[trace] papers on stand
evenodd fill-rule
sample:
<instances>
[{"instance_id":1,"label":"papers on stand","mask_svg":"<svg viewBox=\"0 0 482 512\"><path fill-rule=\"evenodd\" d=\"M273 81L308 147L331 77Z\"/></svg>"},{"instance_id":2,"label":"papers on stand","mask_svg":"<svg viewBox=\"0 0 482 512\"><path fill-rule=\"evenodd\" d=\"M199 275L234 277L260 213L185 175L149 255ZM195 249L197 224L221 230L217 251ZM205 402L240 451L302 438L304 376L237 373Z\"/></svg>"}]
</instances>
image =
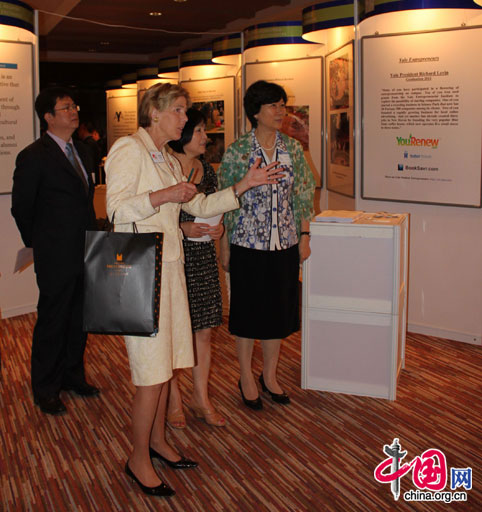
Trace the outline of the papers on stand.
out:
<instances>
[{"instance_id":1,"label":"papers on stand","mask_svg":"<svg viewBox=\"0 0 482 512\"><path fill-rule=\"evenodd\" d=\"M207 224L210 226L216 226L220 221L222 217L222 214L220 214L210 218L202 218L196 217L194 221L196 223L202 223ZM188 237L187 239L191 241L200 242L205 242L210 241L212 240L210 236L211 235L205 235L203 236L198 238L194 238Z\"/></svg>"},{"instance_id":2,"label":"papers on stand","mask_svg":"<svg viewBox=\"0 0 482 512\"><path fill-rule=\"evenodd\" d=\"M325 210L315 217L315 221L320 222L330 222L347 223L351 223L361 218L364 213L363 211L356 211L334 210Z\"/></svg>"},{"instance_id":3,"label":"papers on stand","mask_svg":"<svg viewBox=\"0 0 482 512\"><path fill-rule=\"evenodd\" d=\"M367 224L386 224L393 225L398 224L401 220L405 214L400 214L384 212L377 212L375 213L365 213L362 218L361 222Z\"/></svg>"},{"instance_id":4,"label":"papers on stand","mask_svg":"<svg viewBox=\"0 0 482 512\"><path fill-rule=\"evenodd\" d=\"M31 248L24 247L17 252L16 260L14 268L14 273L20 273L30 266L33 262L33 249Z\"/></svg>"}]
</instances>

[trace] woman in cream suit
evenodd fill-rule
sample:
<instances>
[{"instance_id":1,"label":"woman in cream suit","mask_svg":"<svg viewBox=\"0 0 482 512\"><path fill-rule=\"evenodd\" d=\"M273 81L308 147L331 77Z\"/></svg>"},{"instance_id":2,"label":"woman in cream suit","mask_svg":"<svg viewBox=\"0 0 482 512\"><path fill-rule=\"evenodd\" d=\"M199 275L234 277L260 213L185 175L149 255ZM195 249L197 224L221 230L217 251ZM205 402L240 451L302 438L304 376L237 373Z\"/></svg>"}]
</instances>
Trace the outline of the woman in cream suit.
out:
<instances>
[{"instance_id":1,"label":"woman in cream suit","mask_svg":"<svg viewBox=\"0 0 482 512\"><path fill-rule=\"evenodd\" d=\"M180 138L186 119L186 113L189 103L189 95L181 86L157 83L146 92L139 107L139 129L134 135L118 139L110 151L105 165L107 181L107 212L111 219L115 215L116 231L132 231L132 222L136 223L139 232L164 232L159 331L155 337L125 336L132 380L136 388L132 411L132 434L133 450L125 468L126 473L136 482L144 493L159 496L171 496L176 492L161 481L153 467L151 458L156 458L176 469L196 467L197 463L180 456L165 439L165 413L169 379L173 376L173 369L190 367L194 365L192 335L183 263L182 232L179 226L180 207L191 215L207 218L239 207L239 196L251 187L274 182L280 177L273 165L259 169L259 163L254 164L244 178L232 187L208 196L197 194L195 184L187 183L177 160L166 151L166 142Z\"/></svg>"}]
</instances>

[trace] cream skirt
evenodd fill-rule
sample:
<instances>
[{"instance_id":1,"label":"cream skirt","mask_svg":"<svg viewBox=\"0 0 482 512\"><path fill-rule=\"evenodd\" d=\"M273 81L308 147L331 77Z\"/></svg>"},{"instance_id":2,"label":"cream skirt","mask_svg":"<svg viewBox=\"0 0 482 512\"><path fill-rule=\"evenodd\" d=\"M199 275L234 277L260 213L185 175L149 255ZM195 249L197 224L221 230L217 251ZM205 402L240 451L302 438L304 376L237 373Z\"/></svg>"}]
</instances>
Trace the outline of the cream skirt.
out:
<instances>
[{"instance_id":1,"label":"cream skirt","mask_svg":"<svg viewBox=\"0 0 482 512\"><path fill-rule=\"evenodd\" d=\"M162 263L159 332L155 337L124 336L130 365L132 382L137 386L150 386L168 381L173 376L173 369L190 367L194 365L193 343L185 278L184 265L179 261Z\"/></svg>"}]
</instances>

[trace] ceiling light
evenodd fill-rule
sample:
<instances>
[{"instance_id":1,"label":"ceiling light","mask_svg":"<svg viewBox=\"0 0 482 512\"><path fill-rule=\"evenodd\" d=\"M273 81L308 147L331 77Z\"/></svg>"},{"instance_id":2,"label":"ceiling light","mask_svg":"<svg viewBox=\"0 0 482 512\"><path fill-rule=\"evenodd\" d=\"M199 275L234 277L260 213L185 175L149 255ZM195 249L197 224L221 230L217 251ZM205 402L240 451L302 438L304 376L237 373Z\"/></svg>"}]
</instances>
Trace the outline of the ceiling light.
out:
<instances>
[{"instance_id":1,"label":"ceiling light","mask_svg":"<svg viewBox=\"0 0 482 512\"><path fill-rule=\"evenodd\" d=\"M162 13L157 11L157 13L155 10L154 12L150 12L149 15L152 16L161 16L162 14Z\"/></svg>"},{"instance_id":2,"label":"ceiling light","mask_svg":"<svg viewBox=\"0 0 482 512\"><path fill-rule=\"evenodd\" d=\"M187 1L188 0L174 0L174 2L179 3L183 3Z\"/></svg>"}]
</instances>

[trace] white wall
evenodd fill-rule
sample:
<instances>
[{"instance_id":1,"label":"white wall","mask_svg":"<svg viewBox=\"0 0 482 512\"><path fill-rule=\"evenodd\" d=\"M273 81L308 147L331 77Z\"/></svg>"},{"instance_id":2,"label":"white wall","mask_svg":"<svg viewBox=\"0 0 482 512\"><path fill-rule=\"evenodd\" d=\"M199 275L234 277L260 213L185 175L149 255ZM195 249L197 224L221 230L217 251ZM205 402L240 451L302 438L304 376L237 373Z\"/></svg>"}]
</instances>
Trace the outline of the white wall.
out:
<instances>
[{"instance_id":1,"label":"white wall","mask_svg":"<svg viewBox=\"0 0 482 512\"><path fill-rule=\"evenodd\" d=\"M24 247L10 211L11 205L11 194L0 195L0 318L5 318L35 311L38 297L38 290L32 265L20 273L13 274L18 249ZM35 51L34 62L34 92L38 93L38 51L36 35L26 30L11 26L0 25L0 39L10 41L22 41L31 42L34 46ZM37 15L35 15L35 24L37 27ZM38 121L35 127L38 133ZM31 133L31 127L27 128Z\"/></svg>"},{"instance_id":2,"label":"white wall","mask_svg":"<svg viewBox=\"0 0 482 512\"><path fill-rule=\"evenodd\" d=\"M482 345L482 211L478 209L448 207L391 202L367 201L359 199L357 203L357 209L371 211L410 212L410 253L409 276L408 331L438 336Z\"/></svg>"},{"instance_id":3,"label":"white wall","mask_svg":"<svg viewBox=\"0 0 482 512\"><path fill-rule=\"evenodd\" d=\"M11 195L0 195L0 238L2 247L0 253L0 313L2 318L6 318L35 311L38 297L38 291L32 265L22 272L13 274L16 259L17 251L23 247L23 244L13 218L10 213L11 201Z\"/></svg>"},{"instance_id":4,"label":"white wall","mask_svg":"<svg viewBox=\"0 0 482 512\"><path fill-rule=\"evenodd\" d=\"M482 209L364 200L360 199L360 144L361 122L359 109L357 115L357 192L356 209L371 211L410 212L410 247L408 325L409 331L438 336L481 345L482 341ZM482 12L475 10L458 10L446 9L444 15L439 16L432 10L376 16L360 24L359 37L372 34L377 30L380 34L433 29L460 26L463 22L467 25L482 25ZM361 98L358 80L357 97Z\"/></svg>"}]
</instances>

